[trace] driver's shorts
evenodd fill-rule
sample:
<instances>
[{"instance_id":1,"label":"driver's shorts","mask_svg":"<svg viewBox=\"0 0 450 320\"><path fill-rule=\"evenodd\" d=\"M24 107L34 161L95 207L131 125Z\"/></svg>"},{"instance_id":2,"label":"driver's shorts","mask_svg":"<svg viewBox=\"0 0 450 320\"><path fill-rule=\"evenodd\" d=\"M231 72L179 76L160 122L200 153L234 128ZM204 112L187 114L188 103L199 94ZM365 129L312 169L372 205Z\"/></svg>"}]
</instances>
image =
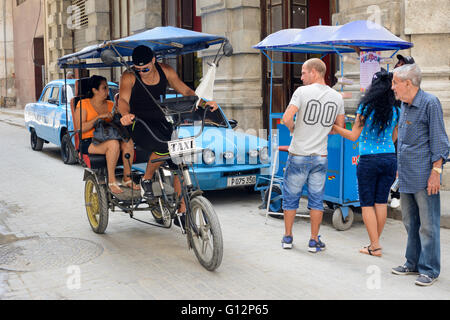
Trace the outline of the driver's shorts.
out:
<instances>
[{"instance_id":1,"label":"driver's shorts","mask_svg":"<svg viewBox=\"0 0 450 320\"><path fill-rule=\"evenodd\" d=\"M308 209L323 211L323 200L328 162L327 157L317 156L297 156L289 155L286 164L284 175L282 192L283 194L283 210L296 210L299 206L299 202L301 197L304 184L307 183L308 193Z\"/></svg>"},{"instance_id":2,"label":"driver's shorts","mask_svg":"<svg viewBox=\"0 0 450 320\"><path fill-rule=\"evenodd\" d=\"M136 122L134 129L131 125L127 127L131 137L136 145L147 152L149 156L153 153L159 156L169 156L168 143L162 143L154 138L152 134L139 122ZM153 122L146 121L147 125L158 138L163 141L170 141L172 138L172 130L169 124L156 124ZM172 160L168 160L167 163L171 169L175 170L179 167L174 164Z\"/></svg>"},{"instance_id":3,"label":"driver's shorts","mask_svg":"<svg viewBox=\"0 0 450 320\"><path fill-rule=\"evenodd\" d=\"M127 127L133 140L136 145L150 153L156 153L157 155L164 156L169 155L168 145L167 143L163 143L155 139L151 133L139 122L136 122L135 126L129 126ZM161 123L157 123L145 121L147 125L151 130L156 137L163 141L170 141L172 137L172 129L169 124Z\"/></svg>"}]
</instances>

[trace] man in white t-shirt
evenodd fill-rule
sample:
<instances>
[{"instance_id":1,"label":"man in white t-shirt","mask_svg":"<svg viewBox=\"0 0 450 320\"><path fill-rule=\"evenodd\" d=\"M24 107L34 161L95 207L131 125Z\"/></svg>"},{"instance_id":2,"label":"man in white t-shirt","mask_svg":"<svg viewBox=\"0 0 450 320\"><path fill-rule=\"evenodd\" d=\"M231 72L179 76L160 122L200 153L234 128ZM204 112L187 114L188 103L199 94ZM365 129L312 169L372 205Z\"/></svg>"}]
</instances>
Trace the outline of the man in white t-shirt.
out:
<instances>
[{"instance_id":1,"label":"man in white t-shirt","mask_svg":"<svg viewBox=\"0 0 450 320\"><path fill-rule=\"evenodd\" d=\"M325 250L325 245L320 239L319 230L323 214L323 197L328 163L327 156L327 143L333 124L344 127L345 123L344 106L343 98L338 92L326 85L324 78L326 71L326 65L321 59L313 58L305 62L302 67L302 74L301 79L304 85L294 92L288 107L283 116L283 121L293 135L289 150L289 154L284 174L283 187L283 204L285 227L285 234L282 240L282 247L286 249L291 248L293 243L292 228L304 184L307 183L308 189L308 206L310 210L311 228L311 235L307 250L314 253ZM298 116L294 123L294 115Z\"/></svg>"}]
</instances>

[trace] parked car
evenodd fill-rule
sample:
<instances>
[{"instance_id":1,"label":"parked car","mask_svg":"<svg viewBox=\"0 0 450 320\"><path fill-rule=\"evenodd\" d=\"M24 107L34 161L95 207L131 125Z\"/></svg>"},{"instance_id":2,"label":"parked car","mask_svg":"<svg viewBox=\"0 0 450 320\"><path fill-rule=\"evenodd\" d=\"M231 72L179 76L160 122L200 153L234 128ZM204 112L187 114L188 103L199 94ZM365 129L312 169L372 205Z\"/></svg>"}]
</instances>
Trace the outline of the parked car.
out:
<instances>
[{"instance_id":1,"label":"parked car","mask_svg":"<svg viewBox=\"0 0 450 320\"><path fill-rule=\"evenodd\" d=\"M25 106L24 115L26 129L30 132L30 140L32 149L36 151L42 150L44 143L52 143L60 147L62 160L66 163L70 164L76 162L76 160L68 149L71 145L69 143L71 138L67 133L73 130L73 122L70 107L70 101L75 90L75 79L67 79L67 100L66 98L65 81L60 79L49 82L44 88L38 101L33 103L29 103ZM112 82L108 82L111 101L118 90L118 85ZM67 102L67 119L66 116L66 100Z\"/></svg>"}]
</instances>

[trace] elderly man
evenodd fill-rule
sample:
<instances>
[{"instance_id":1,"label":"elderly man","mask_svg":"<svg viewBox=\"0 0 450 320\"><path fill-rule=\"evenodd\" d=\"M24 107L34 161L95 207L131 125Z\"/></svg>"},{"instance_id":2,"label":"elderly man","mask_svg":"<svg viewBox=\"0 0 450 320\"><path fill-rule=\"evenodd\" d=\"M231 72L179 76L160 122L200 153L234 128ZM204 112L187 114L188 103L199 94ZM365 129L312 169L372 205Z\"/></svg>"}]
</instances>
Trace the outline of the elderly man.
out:
<instances>
[{"instance_id":1,"label":"elderly man","mask_svg":"<svg viewBox=\"0 0 450 320\"><path fill-rule=\"evenodd\" d=\"M442 167L449 154L449 143L444 124L442 107L437 97L420 89L421 77L420 68L415 64L408 64L394 69L392 89L395 93L397 99L402 101L398 133L398 167L403 221L408 235L406 251L406 264L392 269L393 273L398 275L419 274L415 284L422 286L429 286L435 282L440 272L440 197L439 193L441 180Z\"/></svg>"},{"instance_id":2,"label":"elderly man","mask_svg":"<svg viewBox=\"0 0 450 320\"><path fill-rule=\"evenodd\" d=\"M289 154L284 174L283 193L283 203L285 227L285 233L282 239L282 248L289 249L293 247L293 238L292 229L304 183L308 185L308 206L310 210L311 224L311 235L308 245L308 251L314 253L325 250L325 244L320 240L319 231L323 213L323 199L328 162L327 157L327 141L334 124L344 128L345 123L344 104L342 96L336 91L326 85L324 78L326 71L326 65L322 60L315 58L307 60L303 65L301 79L305 85L296 89L283 116L283 121L293 135L289 150ZM297 117L294 123L294 117L297 113Z\"/></svg>"}]
</instances>

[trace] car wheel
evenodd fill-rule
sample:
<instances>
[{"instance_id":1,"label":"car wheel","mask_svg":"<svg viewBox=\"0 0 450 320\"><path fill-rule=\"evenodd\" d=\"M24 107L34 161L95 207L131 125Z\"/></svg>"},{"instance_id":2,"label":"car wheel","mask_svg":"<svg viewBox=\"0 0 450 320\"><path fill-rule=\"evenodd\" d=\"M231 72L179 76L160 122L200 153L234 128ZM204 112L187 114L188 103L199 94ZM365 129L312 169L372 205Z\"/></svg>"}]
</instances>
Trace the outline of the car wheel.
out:
<instances>
[{"instance_id":1,"label":"car wheel","mask_svg":"<svg viewBox=\"0 0 450 320\"><path fill-rule=\"evenodd\" d=\"M62 159L65 164L73 164L77 162L76 160L75 151L69 134L65 133L67 134L64 134L61 140L61 155Z\"/></svg>"},{"instance_id":2,"label":"car wheel","mask_svg":"<svg viewBox=\"0 0 450 320\"><path fill-rule=\"evenodd\" d=\"M41 151L43 148L44 140L38 137L34 129L31 129L30 135L30 139L31 147L34 151Z\"/></svg>"}]
</instances>

